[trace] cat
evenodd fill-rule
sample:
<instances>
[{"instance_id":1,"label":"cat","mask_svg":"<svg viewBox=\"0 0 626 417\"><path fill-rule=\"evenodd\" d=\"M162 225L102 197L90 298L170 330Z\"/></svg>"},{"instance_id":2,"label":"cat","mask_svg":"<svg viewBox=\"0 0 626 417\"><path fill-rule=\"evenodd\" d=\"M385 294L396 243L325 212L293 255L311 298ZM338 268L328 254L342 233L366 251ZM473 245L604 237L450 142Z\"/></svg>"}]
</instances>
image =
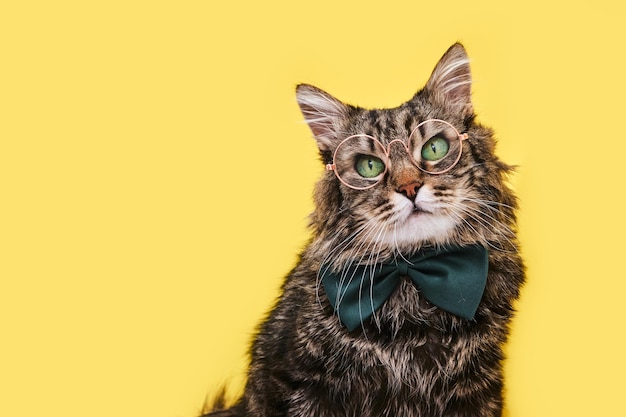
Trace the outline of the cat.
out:
<instances>
[{"instance_id":1,"label":"cat","mask_svg":"<svg viewBox=\"0 0 626 417\"><path fill-rule=\"evenodd\" d=\"M496 141L492 130L476 122L471 97L471 74L466 49L459 42L450 47L436 65L424 88L402 105L389 109L366 109L346 104L312 85L297 85L297 102L316 141L326 170L314 191L315 209L309 221L313 236L284 282L278 301L259 328L251 348L247 381L241 397L228 407L219 398L205 416L218 417L424 417L501 416L503 407L502 345L506 340L525 272L516 235L517 199L505 181L512 168L493 155ZM387 268L394 280L388 282L374 275ZM443 288L430 288L436 280L448 282ZM435 271L440 276L418 280Z\"/></svg>"}]
</instances>

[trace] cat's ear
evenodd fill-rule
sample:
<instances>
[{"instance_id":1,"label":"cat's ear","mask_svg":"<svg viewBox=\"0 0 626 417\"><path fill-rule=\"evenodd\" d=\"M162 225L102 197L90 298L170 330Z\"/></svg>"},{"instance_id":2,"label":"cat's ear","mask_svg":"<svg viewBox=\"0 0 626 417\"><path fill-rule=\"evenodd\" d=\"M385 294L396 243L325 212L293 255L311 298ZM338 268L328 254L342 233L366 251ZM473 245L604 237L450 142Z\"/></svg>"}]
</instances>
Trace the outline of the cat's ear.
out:
<instances>
[{"instance_id":1,"label":"cat's ear","mask_svg":"<svg viewBox=\"0 0 626 417\"><path fill-rule=\"evenodd\" d=\"M445 105L460 113L464 118L473 115L473 107L471 101L471 85L472 81L468 57L465 49L462 44L456 43L450 47L437 64L425 88L430 93L443 100Z\"/></svg>"},{"instance_id":2,"label":"cat's ear","mask_svg":"<svg viewBox=\"0 0 626 417\"><path fill-rule=\"evenodd\" d=\"M333 148L338 138L338 132L343 121L347 115L348 107L340 101L329 94L318 88L307 84L299 84L296 89L297 100L306 122L309 126L316 140L321 151L327 151Z\"/></svg>"}]
</instances>

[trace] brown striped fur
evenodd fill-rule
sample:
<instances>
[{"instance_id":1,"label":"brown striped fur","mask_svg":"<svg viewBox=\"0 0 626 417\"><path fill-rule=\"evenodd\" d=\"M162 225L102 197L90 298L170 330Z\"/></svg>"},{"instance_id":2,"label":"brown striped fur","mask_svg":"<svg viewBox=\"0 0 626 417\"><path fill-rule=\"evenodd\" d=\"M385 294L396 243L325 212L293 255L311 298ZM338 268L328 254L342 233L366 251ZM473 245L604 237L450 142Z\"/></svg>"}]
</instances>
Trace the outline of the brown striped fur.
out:
<instances>
[{"instance_id":1,"label":"brown striped fur","mask_svg":"<svg viewBox=\"0 0 626 417\"><path fill-rule=\"evenodd\" d=\"M342 138L358 133L370 134L386 144L395 139L406 138L417 124L428 118L444 119L468 134L459 163L450 172L439 175L424 174L408 162L406 152L399 146L391 147L392 166L382 182L369 190L359 191L343 186L332 172L325 172L314 191L316 208L311 217L312 240L285 281L277 303L260 326L250 351L251 361L244 393L229 409L211 411L208 416L301 417L485 417L502 415L502 344L506 341L515 299L524 280L524 267L519 255L515 220L516 198L504 182L510 168L494 155L495 140L491 129L476 123L470 99L471 77L466 52L460 44L455 44L442 56L425 88L398 108L370 110L347 105L315 87L300 84L297 89L298 103L317 141L323 162L330 163L333 151ZM349 333L333 312L317 277L321 262L331 262L337 269L365 259L371 262L412 254L424 247L450 243L467 244L479 242L489 249L489 271L487 286L474 320L461 319L430 304L408 280L403 282L387 303L359 328ZM398 190L409 180L420 185L415 202L424 212L413 214L413 202Z\"/></svg>"}]
</instances>

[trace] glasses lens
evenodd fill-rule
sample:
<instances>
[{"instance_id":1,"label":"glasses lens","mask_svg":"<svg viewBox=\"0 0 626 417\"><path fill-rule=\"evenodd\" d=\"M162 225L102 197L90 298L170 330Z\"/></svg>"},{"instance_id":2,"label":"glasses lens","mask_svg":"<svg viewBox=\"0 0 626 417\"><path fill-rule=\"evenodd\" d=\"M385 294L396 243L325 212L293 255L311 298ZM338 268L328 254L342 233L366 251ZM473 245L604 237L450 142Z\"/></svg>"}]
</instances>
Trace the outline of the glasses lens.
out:
<instances>
[{"instance_id":1,"label":"glasses lens","mask_svg":"<svg viewBox=\"0 0 626 417\"><path fill-rule=\"evenodd\" d=\"M411 138L411 143L413 151L413 157L421 170L431 173L442 173L452 168L458 161L460 157L462 146L459 133L452 125L446 122L437 120L430 120L420 124L413 132Z\"/></svg>"},{"instance_id":2,"label":"glasses lens","mask_svg":"<svg viewBox=\"0 0 626 417\"><path fill-rule=\"evenodd\" d=\"M386 158L384 148L376 139L366 135L356 135L346 139L337 147L334 157L335 173L342 182L350 187L357 189L366 189L374 186L382 179L386 171Z\"/></svg>"}]
</instances>

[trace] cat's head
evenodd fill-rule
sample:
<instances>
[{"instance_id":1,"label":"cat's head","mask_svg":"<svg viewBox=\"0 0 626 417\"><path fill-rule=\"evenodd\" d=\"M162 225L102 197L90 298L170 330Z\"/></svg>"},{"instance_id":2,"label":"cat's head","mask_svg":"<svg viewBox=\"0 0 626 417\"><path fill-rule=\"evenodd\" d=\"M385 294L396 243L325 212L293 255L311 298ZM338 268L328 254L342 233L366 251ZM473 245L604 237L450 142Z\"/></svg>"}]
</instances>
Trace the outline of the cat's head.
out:
<instances>
[{"instance_id":1,"label":"cat's head","mask_svg":"<svg viewBox=\"0 0 626 417\"><path fill-rule=\"evenodd\" d=\"M315 191L316 210L312 217L313 227L329 255L335 262L360 260L367 262L414 252L425 246L478 243L503 251L512 247L515 199L504 183L504 175L509 168L493 155L495 141L491 130L476 123L471 99L471 76L468 57L463 45L455 44L441 58L424 88L406 103L391 109L366 109L345 104L324 91L309 85L298 85L297 99L305 119L312 131L327 171L318 184Z\"/></svg>"}]
</instances>

